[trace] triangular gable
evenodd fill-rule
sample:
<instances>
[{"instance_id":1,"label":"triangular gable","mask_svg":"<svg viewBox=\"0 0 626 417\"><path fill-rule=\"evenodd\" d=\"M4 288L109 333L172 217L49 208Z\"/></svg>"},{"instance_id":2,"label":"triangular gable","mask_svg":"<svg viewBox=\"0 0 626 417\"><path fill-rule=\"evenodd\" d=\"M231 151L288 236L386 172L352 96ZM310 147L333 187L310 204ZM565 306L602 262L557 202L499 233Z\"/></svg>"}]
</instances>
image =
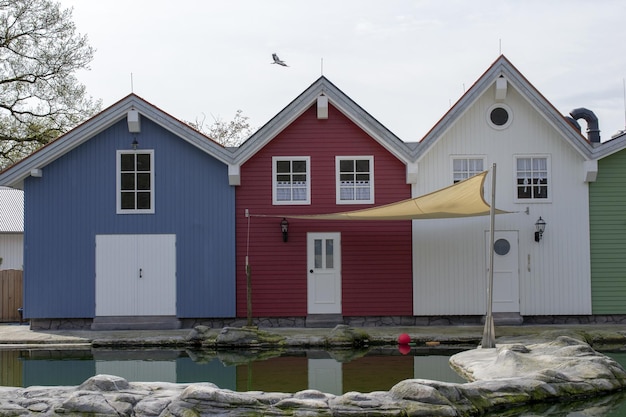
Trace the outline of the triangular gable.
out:
<instances>
[{"instance_id":1,"label":"triangular gable","mask_svg":"<svg viewBox=\"0 0 626 417\"><path fill-rule=\"evenodd\" d=\"M131 108L135 110L142 116L150 120L226 164L230 164L233 154L221 145L136 95L131 94L36 151L24 159L6 169L0 173L0 185L5 185L16 188L22 188L24 179L32 173L42 169L47 165L95 136L126 117Z\"/></svg>"},{"instance_id":2,"label":"triangular gable","mask_svg":"<svg viewBox=\"0 0 626 417\"><path fill-rule=\"evenodd\" d=\"M280 217L317 220L398 220L439 219L484 216L490 214L490 206L483 198L483 187L487 172L485 171L470 178L434 192L418 197L372 208L346 212L312 215L272 215L266 217ZM504 214L509 212L496 209L495 214ZM260 218L265 216L251 214Z\"/></svg>"},{"instance_id":3,"label":"triangular gable","mask_svg":"<svg viewBox=\"0 0 626 417\"><path fill-rule=\"evenodd\" d=\"M324 95L330 104L336 108L397 158L406 164L410 162L410 151L406 144L357 104L326 78L322 76L242 144L238 150L235 159L235 164L240 165L244 163L313 105L315 104L319 96Z\"/></svg>"},{"instance_id":4,"label":"triangular gable","mask_svg":"<svg viewBox=\"0 0 626 417\"><path fill-rule=\"evenodd\" d=\"M501 76L505 78L509 86L516 89L555 129L559 131L564 139L586 159L590 159L592 154L592 146L557 110L510 62L505 56L501 55L426 135L415 149L414 156L418 162L437 141L496 81Z\"/></svg>"}]
</instances>

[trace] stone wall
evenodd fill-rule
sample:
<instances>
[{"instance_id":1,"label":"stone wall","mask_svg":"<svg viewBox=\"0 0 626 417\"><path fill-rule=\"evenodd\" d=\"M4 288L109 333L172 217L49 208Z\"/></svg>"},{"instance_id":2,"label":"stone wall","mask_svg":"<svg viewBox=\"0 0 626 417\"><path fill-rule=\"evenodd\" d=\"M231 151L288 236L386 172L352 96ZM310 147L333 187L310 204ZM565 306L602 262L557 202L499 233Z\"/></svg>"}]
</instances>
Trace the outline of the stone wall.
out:
<instances>
[{"instance_id":1,"label":"stone wall","mask_svg":"<svg viewBox=\"0 0 626 417\"><path fill-rule=\"evenodd\" d=\"M485 316L364 316L362 317L343 317L340 323L334 323L328 327L333 327L337 324L345 324L353 327L408 326L433 326L482 325ZM626 324L626 315L590 315L586 316L524 316L522 324L550 324L554 325L569 324L573 325L580 324ZM84 319L34 319L29 322L32 330L91 330L92 319L86 318ZM180 319L183 329L190 329L200 325L213 328L234 327L245 327L248 321L244 318L222 318L186 319ZM253 318L253 325L265 328L297 327L306 328L306 317L291 317L269 318Z\"/></svg>"}]
</instances>

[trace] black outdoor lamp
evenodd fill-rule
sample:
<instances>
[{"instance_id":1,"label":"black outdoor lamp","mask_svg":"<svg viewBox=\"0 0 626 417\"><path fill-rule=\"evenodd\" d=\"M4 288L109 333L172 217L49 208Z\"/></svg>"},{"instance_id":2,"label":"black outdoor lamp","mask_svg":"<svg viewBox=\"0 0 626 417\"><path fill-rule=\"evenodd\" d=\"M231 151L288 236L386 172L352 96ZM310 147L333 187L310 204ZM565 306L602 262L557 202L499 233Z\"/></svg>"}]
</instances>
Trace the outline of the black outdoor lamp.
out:
<instances>
[{"instance_id":1,"label":"black outdoor lamp","mask_svg":"<svg viewBox=\"0 0 626 417\"><path fill-rule=\"evenodd\" d=\"M136 136L134 136L133 141L131 145L132 145L133 150L137 150L137 148L139 144L136 138Z\"/></svg>"},{"instance_id":2,"label":"black outdoor lamp","mask_svg":"<svg viewBox=\"0 0 626 417\"><path fill-rule=\"evenodd\" d=\"M538 242L541 240L544 232L545 231L546 223L540 216L539 218L535 224L536 231L535 232L535 241Z\"/></svg>"},{"instance_id":3,"label":"black outdoor lamp","mask_svg":"<svg viewBox=\"0 0 626 417\"><path fill-rule=\"evenodd\" d=\"M287 242L288 240L288 232L289 224L285 217L280 223L281 229L283 240L283 242Z\"/></svg>"}]
</instances>

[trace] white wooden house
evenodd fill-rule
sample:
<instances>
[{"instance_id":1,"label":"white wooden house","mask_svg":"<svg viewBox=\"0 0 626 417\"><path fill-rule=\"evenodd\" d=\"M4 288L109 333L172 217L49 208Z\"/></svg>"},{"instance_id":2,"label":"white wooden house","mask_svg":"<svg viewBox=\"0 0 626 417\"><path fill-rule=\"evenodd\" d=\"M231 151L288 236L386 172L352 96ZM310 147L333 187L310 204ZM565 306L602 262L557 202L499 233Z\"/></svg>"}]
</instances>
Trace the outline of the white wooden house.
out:
<instances>
[{"instance_id":1,"label":"white wooden house","mask_svg":"<svg viewBox=\"0 0 626 417\"><path fill-rule=\"evenodd\" d=\"M23 258L24 210L24 204L23 191L6 187L0 187L0 270L5 270L12 269L19 270L23 269Z\"/></svg>"},{"instance_id":2,"label":"white wooden house","mask_svg":"<svg viewBox=\"0 0 626 417\"><path fill-rule=\"evenodd\" d=\"M597 164L592 157L593 144L547 101L505 57L500 56L415 148L415 164L412 168L418 178L412 189L413 196L429 193L496 165L496 207L512 212L495 217L493 312L521 320L531 316L591 315L591 297L588 184L595 179ZM413 222L414 315L419 316L482 316L486 311L489 256L489 216L481 217ZM540 218L547 224L540 240L536 241L536 224ZM492 178L490 174L485 182L485 199L490 203Z\"/></svg>"}]
</instances>

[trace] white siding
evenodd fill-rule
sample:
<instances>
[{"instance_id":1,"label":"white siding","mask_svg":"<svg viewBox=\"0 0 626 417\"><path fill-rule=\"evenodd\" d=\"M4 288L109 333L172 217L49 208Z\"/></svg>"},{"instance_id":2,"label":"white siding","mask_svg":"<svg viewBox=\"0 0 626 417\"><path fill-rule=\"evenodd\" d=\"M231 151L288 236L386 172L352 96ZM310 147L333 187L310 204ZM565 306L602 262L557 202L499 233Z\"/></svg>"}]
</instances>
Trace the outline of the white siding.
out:
<instances>
[{"instance_id":1,"label":"white siding","mask_svg":"<svg viewBox=\"0 0 626 417\"><path fill-rule=\"evenodd\" d=\"M6 270L10 269L23 270L23 233L16 233L14 234L0 234L0 258L2 258L2 262L0 265L0 270Z\"/></svg>"},{"instance_id":2,"label":"white siding","mask_svg":"<svg viewBox=\"0 0 626 417\"><path fill-rule=\"evenodd\" d=\"M589 241L588 236L588 191L583 179L583 159L565 139L510 85L505 102L512 110L514 120L508 129L494 130L486 122L486 111L494 102L493 86L471 106L432 147L418 164L419 179L412 189L415 197L452 184L451 157L463 155L485 156L485 169L497 163L496 207L515 212L496 216L496 229L519 231L519 248L520 314L526 315L591 314ZM486 277L485 231L489 230L489 217L484 218L427 221L419 220L413 223L414 253L414 315L480 315L486 312ZM550 202L515 203L516 155L546 155L550 161ZM547 223L543 240L537 244L534 240L534 224L540 215ZM486 180L485 198L490 203L491 175ZM528 206L529 214L524 213Z\"/></svg>"}]
</instances>

